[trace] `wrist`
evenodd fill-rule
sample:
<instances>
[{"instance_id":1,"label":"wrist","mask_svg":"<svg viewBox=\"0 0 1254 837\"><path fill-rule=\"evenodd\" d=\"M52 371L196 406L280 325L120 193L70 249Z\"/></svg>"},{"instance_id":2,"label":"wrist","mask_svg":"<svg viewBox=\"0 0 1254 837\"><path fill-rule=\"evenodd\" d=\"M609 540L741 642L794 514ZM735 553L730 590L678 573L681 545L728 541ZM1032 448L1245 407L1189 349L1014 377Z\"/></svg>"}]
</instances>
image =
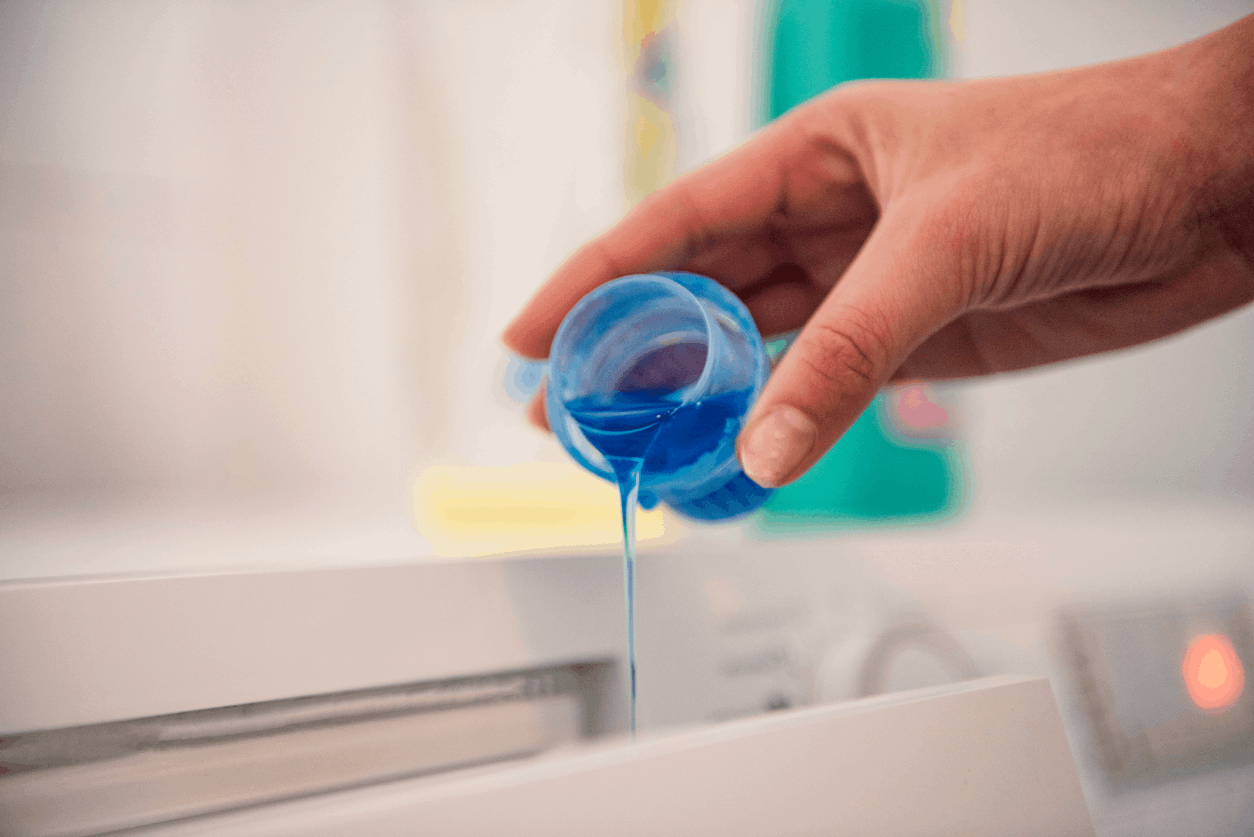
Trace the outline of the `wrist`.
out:
<instances>
[{"instance_id":1,"label":"wrist","mask_svg":"<svg viewBox=\"0 0 1254 837\"><path fill-rule=\"evenodd\" d=\"M1195 201L1195 220L1204 228L1212 229L1254 269L1254 128L1254 27L1253 14L1221 30L1163 55L1170 64L1168 78L1169 100L1181 116L1179 137L1187 137L1190 175L1198 186Z\"/></svg>"}]
</instances>

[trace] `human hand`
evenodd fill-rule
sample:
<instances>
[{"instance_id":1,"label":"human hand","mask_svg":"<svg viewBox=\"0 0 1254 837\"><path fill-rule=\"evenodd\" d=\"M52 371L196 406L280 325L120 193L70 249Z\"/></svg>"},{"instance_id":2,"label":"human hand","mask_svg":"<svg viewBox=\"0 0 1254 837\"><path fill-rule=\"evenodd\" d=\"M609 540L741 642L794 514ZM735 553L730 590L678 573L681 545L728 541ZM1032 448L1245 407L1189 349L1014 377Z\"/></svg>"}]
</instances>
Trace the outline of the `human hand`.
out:
<instances>
[{"instance_id":1,"label":"human hand","mask_svg":"<svg viewBox=\"0 0 1254 837\"><path fill-rule=\"evenodd\" d=\"M687 270L717 278L744 299L764 335L805 328L770 379L739 438L738 452L747 475L765 486L779 486L799 477L849 428L882 386L892 380L960 378L1016 370L1139 344L1180 331L1254 300L1254 41L1253 16L1199 41L1142 58L1047 75L969 82L878 82L842 87L786 115L739 149L653 194L612 229L579 250L548 280L507 329L505 344L525 357L544 357L565 314L591 289L618 276L664 269ZM532 420L543 423L542 397L532 404Z\"/></svg>"}]
</instances>

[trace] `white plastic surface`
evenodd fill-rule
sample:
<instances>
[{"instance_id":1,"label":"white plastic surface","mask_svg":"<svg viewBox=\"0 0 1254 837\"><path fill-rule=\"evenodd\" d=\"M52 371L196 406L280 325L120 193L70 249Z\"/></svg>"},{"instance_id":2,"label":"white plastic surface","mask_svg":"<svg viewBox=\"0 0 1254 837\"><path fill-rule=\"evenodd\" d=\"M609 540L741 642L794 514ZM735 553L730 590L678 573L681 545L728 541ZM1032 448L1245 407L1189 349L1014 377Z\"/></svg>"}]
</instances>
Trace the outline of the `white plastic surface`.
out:
<instances>
[{"instance_id":1,"label":"white plastic surface","mask_svg":"<svg viewBox=\"0 0 1254 837\"><path fill-rule=\"evenodd\" d=\"M145 831L147 837L254 837L354 835L360 837L495 835L562 837L580 835L716 835L734 837L773 835L999 835L1067 837L1094 833L1048 680L1002 677L969 684L767 716L521 766L517 768L428 784L402 783L304 800Z\"/></svg>"},{"instance_id":2,"label":"white plastic surface","mask_svg":"<svg viewBox=\"0 0 1254 837\"><path fill-rule=\"evenodd\" d=\"M117 578L0 583L0 700L0 733L58 728L286 698L521 669L537 664L602 659L622 645L616 622L600 616L621 609L614 558L560 562L568 588L528 585L521 608L551 617L526 620L532 632L551 625L552 641L528 648L517 614L514 587L536 574L529 561L433 562L401 566L152 578Z\"/></svg>"}]
</instances>

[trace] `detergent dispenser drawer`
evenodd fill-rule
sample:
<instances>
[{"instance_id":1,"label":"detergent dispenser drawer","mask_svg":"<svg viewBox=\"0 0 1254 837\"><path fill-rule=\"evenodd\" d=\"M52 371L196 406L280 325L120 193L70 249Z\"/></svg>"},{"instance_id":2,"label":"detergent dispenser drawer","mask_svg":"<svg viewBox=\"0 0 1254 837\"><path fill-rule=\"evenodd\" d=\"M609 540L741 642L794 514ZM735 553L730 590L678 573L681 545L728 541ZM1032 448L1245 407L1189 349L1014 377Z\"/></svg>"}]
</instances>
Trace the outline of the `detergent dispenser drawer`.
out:
<instances>
[{"instance_id":1,"label":"detergent dispenser drawer","mask_svg":"<svg viewBox=\"0 0 1254 837\"><path fill-rule=\"evenodd\" d=\"M578 664L259 703L72 728L5 735L0 741L0 832L9 837L80 837L402 778L433 775L454 769L519 759L601 732L605 699L613 663L590 661Z\"/></svg>"}]
</instances>

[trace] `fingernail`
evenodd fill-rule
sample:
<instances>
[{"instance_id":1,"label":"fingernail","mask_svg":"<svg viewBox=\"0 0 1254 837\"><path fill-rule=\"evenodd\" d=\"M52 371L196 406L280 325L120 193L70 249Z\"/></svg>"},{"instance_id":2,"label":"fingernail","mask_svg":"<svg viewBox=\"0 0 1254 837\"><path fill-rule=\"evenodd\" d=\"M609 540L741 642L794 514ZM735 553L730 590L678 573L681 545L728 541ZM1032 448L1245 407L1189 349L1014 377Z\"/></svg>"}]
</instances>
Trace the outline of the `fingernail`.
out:
<instances>
[{"instance_id":1,"label":"fingernail","mask_svg":"<svg viewBox=\"0 0 1254 837\"><path fill-rule=\"evenodd\" d=\"M754 423L740 445L739 458L745 473L755 482L765 487L779 487L810 452L817 438L817 430L810 418L796 408L785 405L776 408L767 415Z\"/></svg>"}]
</instances>

